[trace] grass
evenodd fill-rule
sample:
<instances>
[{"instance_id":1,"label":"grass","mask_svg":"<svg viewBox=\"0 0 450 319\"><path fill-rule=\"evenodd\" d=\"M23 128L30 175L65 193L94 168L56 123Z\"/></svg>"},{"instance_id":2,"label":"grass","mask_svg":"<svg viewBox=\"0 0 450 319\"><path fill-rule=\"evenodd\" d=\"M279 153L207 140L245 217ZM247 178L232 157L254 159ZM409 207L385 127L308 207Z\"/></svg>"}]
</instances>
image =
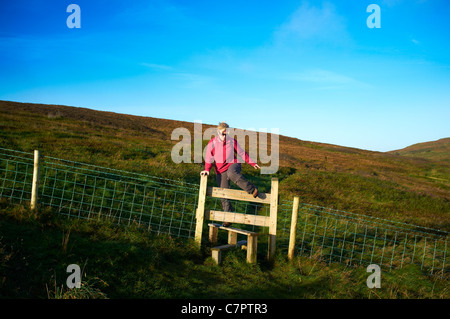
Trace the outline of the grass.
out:
<instances>
[{"instance_id":1,"label":"grass","mask_svg":"<svg viewBox=\"0 0 450 319\"><path fill-rule=\"evenodd\" d=\"M281 194L288 198L298 194L303 202L312 203L337 209L343 209L386 218L449 230L450 192L450 162L443 160L434 160L428 151L428 159L367 151L320 143L311 142L280 136L280 169L276 175L280 180ZM0 143L2 147L31 152L38 148L44 156L49 156L102 166L195 183L199 182L198 174L203 168L203 164L174 164L171 158L171 150L176 142L170 139L172 130L178 127L185 127L192 131L193 123L182 122L97 111L81 108L0 101ZM265 191L269 188L270 176L263 176L245 164L242 171L254 182ZM447 139L442 139L437 145L438 159L443 156ZM204 124L203 129L210 127Z\"/></svg>"},{"instance_id":2,"label":"grass","mask_svg":"<svg viewBox=\"0 0 450 319\"><path fill-rule=\"evenodd\" d=\"M390 153L404 156L431 159L442 161L450 161L450 138L444 138L439 140L430 142L414 144L405 148L400 150L392 151Z\"/></svg>"},{"instance_id":3,"label":"grass","mask_svg":"<svg viewBox=\"0 0 450 319\"><path fill-rule=\"evenodd\" d=\"M417 225L449 231L450 225L448 218L449 206L449 201L445 198L412 192L407 188L394 182L369 176L351 175L344 173L323 171L315 172L308 170L303 170L286 178L282 184L282 190L289 194L298 196L303 200L307 197L308 203L361 214L368 214L377 217L396 220Z\"/></svg>"},{"instance_id":4,"label":"grass","mask_svg":"<svg viewBox=\"0 0 450 319\"><path fill-rule=\"evenodd\" d=\"M411 265L402 269L382 273L381 289L367 289L366 280L369 275L362 266L355 268L335 263L327 264L317 256L310 258L298 256L289 262L284 254L278 253L273 265L263 261L263 256L258 257L260 262L256 264L246 264L244 251L234 250L225 252L222 266L216 266L210 256L208 246L199 251L193 242L178 239L163 235L155 235L139 228L117 226L105 220L91 222L64 218L48 209L37 213L19 205L13 206L3 203L0 212L0 298L86 299L107 298L116 299L159 298L164 299L183 298L275 298L279 299L316 298L342 298L346 299L373 298L391 299L418 298L446 299L450 297L448 281L421 272L418 266ZM78 264L82 270L82 287L78 289L68 289L65 284L67 278L66 267L70 264Z\"/></svg>"},{"instance_id":5,"label":"grass","mask_svg":"<svg viewBox=\"0 0 450 319\"><path fill-rule=\"evenodd\" d=\"M234 250L226 252L221 267L214 266L207 246L199 252L191 241L150 233L136 226L120 227L105 219L90 222L64 218L45 206L39 213L0 200L0 297L7 298L285 298L449 298L448 282L422 272L418 266L413 265L382 273L382 289L368 289L365 283L368 275L363 267L355 268L335 263L329 264L313 253L311 258L298 256L290 263L280 251L273 266L265 263L262 248L256 265L245 264L245 251ZM433 156L428 144L425 158L367 151L280 136L280 169L275 176L279 177L281 198L289 199L298 195L302 202L450 231L450 164L445 160L447 153L444 141L439 142L439 156ZM30 104L0 101L0 147L30 152L38 148L43 155L194 183L198 183L198 174L203 168L202 164L174 164L169 153L176 142L170 140L171 131L177 127L187 127L192 133L193 123L141 117L60 106ZM77 263L83 270L82 289L75 291L65 287L67 265ZM270 176L263 176L245 164L242 172L263 191L270 190Z\"/></svg>"}]
</instances>

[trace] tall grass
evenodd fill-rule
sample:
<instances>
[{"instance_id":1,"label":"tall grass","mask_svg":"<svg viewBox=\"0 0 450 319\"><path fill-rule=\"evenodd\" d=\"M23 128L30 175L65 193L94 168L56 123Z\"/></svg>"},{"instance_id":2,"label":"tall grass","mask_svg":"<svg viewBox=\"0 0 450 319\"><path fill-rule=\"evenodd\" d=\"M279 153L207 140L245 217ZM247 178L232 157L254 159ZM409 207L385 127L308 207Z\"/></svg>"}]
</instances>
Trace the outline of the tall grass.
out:
<instances>
[{"instance_id":1,"label":"tall grass","mask_svg":"<svg viewBox=\"0 0 450 319\"><path fill-rule=\"evenodd\" d=\"M450 298L447 282L435 274L426 274L420 270L420 266L411 264L402 269L382 270L381 289L369 289L366 285L367 273L365 267L353 267L337 263L330 264L317 253L307 256L296 256L291 262L279 251L273 264L264 263L265 251L259 249L258 264L246 264L245 252L237 249L225 252L222 266L216 266L210 255L209 247L200 252L192 240L181 240L165 235L155 235L139 227L123 227L106 220L88 221L76 219L68 219L49 210L36 215L20 205L12 206L5 204L0 208L0 296L4 298L161 298L402 298ZM67 279L66 266L76 263L83 269L81 289L68 289L65 284ZM61 241L71 229L67 247L63 252Z\"/></svg>"}]
</instances>

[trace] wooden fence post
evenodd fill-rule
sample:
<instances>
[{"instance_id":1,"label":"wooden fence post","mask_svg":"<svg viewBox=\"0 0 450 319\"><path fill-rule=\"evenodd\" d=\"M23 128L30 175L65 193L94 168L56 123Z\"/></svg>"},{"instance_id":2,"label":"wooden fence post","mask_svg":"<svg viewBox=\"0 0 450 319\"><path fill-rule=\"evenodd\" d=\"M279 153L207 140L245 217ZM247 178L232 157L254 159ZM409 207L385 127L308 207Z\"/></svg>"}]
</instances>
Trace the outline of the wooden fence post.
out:
<instances>
[{"instance_id":1,"label":"wooden fence post","mask_svg":"<svg viewBox=\"0 0 450 319\"><path fill-rule=\"evenodd\" d=\"M290 237L289 243L288 256L289 260L292 260L294 256L295 244L296 232L298 215L299 199L299 197L294 197L293 204L293 208L291 220Z\"/></svg>"},{"instance_id":2,"label":"wooden fence post","mask_svg":"<svg viewBox=\"0 0 450 319\"><path fill-rule=\"evenodd\" d=\"M278 178L272 178L271 186L270 209L269 233L268 250L268 261L272 261L275 255L276 245L277 218L278 200Z\"/></svg>"},{"instance_id":3,"label":"wooden fence post","mask_svg":"<svg viewBox=\"0 0 450 319\"><path fill-rule=\"evenodd\" d=\"M195 240L199 247L200 245L201 247L202 235L203 227L205 211L205 205L207 186L207 180L208 176L206 175L201 175L201 179L200 184L199 191L198 206L196 212L196 223L195 236Z\"/></svg>"},{"instance_id":4,"label":"wooden fence post","mask_svg":"<svg viewBox=\"0 0 450 319\"><path fill-rule=\"evenodd\" d=\"M33 177L32 184L31 199L30 208L33 210L37 208L38 198L38 194L39 174L39 170L40 154L39 150L34 150L34 164Z\"/></svg>"},{"instance_id":5,"label":"wooden fence post","mask_svg":"<svg viewBox=\"0 0 450 319\"><path fill-rule=\"evenodd\" d=\"M246 237L248 238L247 243L247 262L250 263L256 263L257 257L257 236L252 234L250 234Z\"/></svg>"}]
</instances>

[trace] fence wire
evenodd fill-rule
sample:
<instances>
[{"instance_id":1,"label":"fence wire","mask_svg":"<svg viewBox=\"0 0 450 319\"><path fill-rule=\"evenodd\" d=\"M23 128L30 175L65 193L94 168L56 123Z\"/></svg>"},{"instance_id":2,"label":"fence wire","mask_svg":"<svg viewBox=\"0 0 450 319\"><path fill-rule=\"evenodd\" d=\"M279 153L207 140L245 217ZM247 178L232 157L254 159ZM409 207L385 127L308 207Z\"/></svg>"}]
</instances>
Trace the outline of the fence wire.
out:
<instances>
[{"instance_id":1,"label":"fence wire","mask_svg":"<svg viewBox=\"0 0 450 319\"><path fill-rule=\"evenodd\" d=\"M72 217L83 219L108 219L119 224L146 226L151 232L164 233L179 237L193 238L195 230L195 210L198 199L198 185L178 181L111 169L49 157L42 157L40 167L38 202L41 207L49 206L55 208L58 213ZM33 171L33 154L0 149L0 165L1 183L0 196L15 202L22 203L31 199L31 186Z\"/></svg>"},{"instance_id":2,"label":"fence wire","mask_svg":"<svg viewBox=\"0 0 450 319\"><path fill-rule=\"evenodd\" d=\"M140 225L152 232L169 234L177 237L194 238L199 185L176 180L167 179L60 159L46 156L41 158L38 200L40 207L52 207L60 214L70 217L90 220L97 219L107 219L123 225ZM299 207L296 242L296 254L316 258L329 262L336 262L352 265L377 264L388 269L401 268L408 264L418 264L421 269L440 274L448 273L449 267L447 252L448 232L362 215L302 203ZM12 202L24 204L30 201L33 172L33 153L24 152L0 148L0 199L6 199ZM277 242L281 250L287 248L289 237L292 209L292 200L280 198L278 209L278 219ZM268 205L231 200L233 211L250 215L258 215L269 216L270 210ZM206 208L214 210L222 210L220 199L207 197ZM243 228L263 233L268 233L267 227L245 225Z\"/></svg>"},{"instance_id":3,"label":"fence wire","mask_svg":"<svg viewBox=\"0 0 450 319\"><path fill-rule=\"evenodd\" d=\"M375 264L388 269L401 268L408 264L418 264L422 270L426 270L443 275L449 271L449 265L447 253L448 232L418 226L379 218L351 213L305 203L300 203L299 208L295 246L297 254L317 258L323 261L343 263L349 265L364 265ZM281 238L289 237L290 227L290 219L292 212L292 203L288 201L283 201L279 210L279 218L283 220L280 231Z\"/></svg>"},{"instance_id":4,"label":"fence wire","mask_svg":"<svg viewBox=\"0 0 450 319\"><path fill-rule=\"evenodd\" d=\"M0 198L7 198L12 201L22 203L25 201L30 201L31 197L31 192L33 173L34 161L32 153L28 153L3 149L0 148L0 173L1 177L0 182L1 187L0 190Z\"/></svg>"}]
</instances>

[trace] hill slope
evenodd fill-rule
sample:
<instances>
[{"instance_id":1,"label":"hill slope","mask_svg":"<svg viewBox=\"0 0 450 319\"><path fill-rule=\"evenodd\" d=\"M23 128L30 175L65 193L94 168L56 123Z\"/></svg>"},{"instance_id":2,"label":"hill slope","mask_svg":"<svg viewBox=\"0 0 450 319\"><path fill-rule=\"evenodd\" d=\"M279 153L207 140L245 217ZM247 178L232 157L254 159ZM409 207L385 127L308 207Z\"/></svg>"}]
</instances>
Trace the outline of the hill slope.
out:
<instances>
[{"instance_id":1,"label":"hill slope","mask_svg":"<svg viewBox=\"0 0 450 319\"><path fill-rule=\"evenodd\" d=\"M450 162L450 138L444 138L436 141L427 142L423 143L418 143L399 150L390 151L389 153L397 155L413 157Z\"/></svg>"},{"instance_id":2,"label":"hill slope","mask_svg":"<svg viewBox=\"0 0 450 319\"><path fill-rule=\"evenodd\" d=\"M22 207L9 207L0 201L0 274L0 298L52 298L169 299L201 299L202 305L205 299L300 299L310 298L343 299L378 298L389 299L422 298L449 299L447 280L421 272L419 265L408 265L402 269L395 269L382 274L382 289L368 289L366 283L368 275L365 267L351 267L337 263L328 264L323 260L297 255L292 262L287 262L283 256L278 255L275 266L270 266L261 258L259 264L246 264L245 251L238 249L227 251L221 266L217 267L208 253L199 251L193 242L153 234L142 228L124 227L106 221L69 219L45 211L35 214ZM75 263L83 270L81 289L69 289L66 285L68 274L66 266ZM180 308L169 307L157 299L153 305L151 300L145 300L145 307L160 308L166 312L173 311L176 318ZM294 301L292 310L298 309L298 300ZM282 304L284 312L287 304Z\"/></svg>"},{"instance_id":3,"label":"hill slope","mask_svg":"<svg viewBox=\"0 0 450 319\"><path fill-rule=\"evenodd\" d=\"M442 161L363 150L301 140L280 135L280 169L276 175L280 180L280 192L287 200L295 195L300 196L302 202L411 223L448 230L450 226L449 214L450 208L450 164ZM61 158L119 169L128 170L163 177L181 179L196 183L203 164L175 164L171 158L171 149L178 141L171 141L171 132L177 127L185 127L193 134L193 123L97 111L85 108L0 101L0 147L26 151L40 149L43 155ZM242 171L264 191L270 184L270 178L244 165ZM212 126L203 124L204 130Z\"/></svg>"}]
</instances>

